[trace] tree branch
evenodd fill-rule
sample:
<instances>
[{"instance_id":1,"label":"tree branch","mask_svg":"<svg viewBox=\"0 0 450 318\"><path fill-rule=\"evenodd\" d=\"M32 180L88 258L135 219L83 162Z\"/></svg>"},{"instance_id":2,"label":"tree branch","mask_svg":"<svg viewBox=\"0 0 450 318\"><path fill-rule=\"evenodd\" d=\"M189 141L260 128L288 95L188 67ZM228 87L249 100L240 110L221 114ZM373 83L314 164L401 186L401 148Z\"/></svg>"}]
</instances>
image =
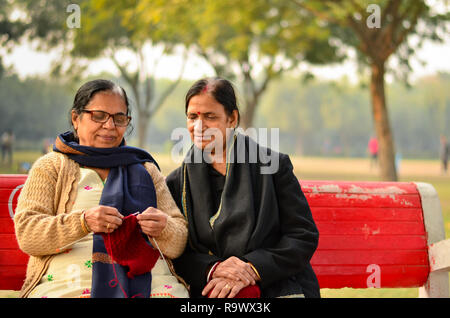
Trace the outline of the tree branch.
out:
<instances>
[{"instance_id":1,"label":"tree branch","mask_svg":"<svg viewBox=\"0 0 450 318\"><path fill-rule=\"evenodd\" d=\"M406 38L414 29L417 24L420 15L425 8L420 4L412 8L411 11L406 10L397 20L396 26L401 29L401 22L405 20L406 16L410 14L412 10L416 10L412 14L412 16L410 20L410 24L409 28L403 28L396 38L394 34L398 33L396 29L392 29L391 40L391 46L385 50L384 58L386 59L395 52L400 45L404 42Z\"/></svg>"},{"instance_id":2,"label":"tree branch","mask_svg":"<svg viewBox=\"0 0 450 318\"><path fill-rule=\"evenodd\" d=\"M398 11L398 8L400 4L401 0L390 0L383 11L381 15L381 21L387 21L387 16L393 12L396 11Z\"/></svg>"},{"instance_id":3,"label":"tree branch","mask_svg":"<svg viewBox=\"0 0 450 318\"><path fill-rule=\"evenodd\" d=\"M159 97L157 101L153 104L153 106L150 111L151 116L153 116L162 105L167 98L174 90L181 80L184 73L185 67L187 63L187 60L188 52L186 49L183 54L183 60L179 75L175 82L170 85Z\"/></svg>"},{"instance_id":4,"label":"tree branch","mask_svg":"<svg viewBox=\"0 0 450 318\"><path fill-rule=\"evenodd\" d=\"M355 20L352 16L348 16L347 19L348 25L356 34L360 41L359 49L365 54L372 57L374 51L373 42L371 41L371 37L370 33L364 23L359 22Z\"/></svg>"},{"instance_id":5,"label":"tree branch","mask_svg":"<svg viewBox=\"0 0 450 318\"><path fill-rule=\"evenodd\" d=\"M399 12L400 0L391 0L385 9L382 14L386 20L381 21L386 21L389 14L392 18L392 21L383 28L379 34L376 40L376 47L381 48L379 52L381 56L385 56L385 52L389 51L393 45L393 40L394 34L400 23L401 19L399 16ZM409 10L405 10L405 13Z\"/></svg>"},{"instance_id":6,"label":"tree branch","mask_svg":"<svg viewBox=\"0 0 450 318\"><path fill-rule=\"evenodd\" d=\"M316 10L305 3L307 1L295 0L290 0L295 4L297 5L301 8L309 12L318 18L325 21L332 23L338 24L342 25L342 21L336 19L330 15L325 13L321 11Z\"/></svg>"},{"instance_id":7,"label":"tree branch","mask_svg":"<svg viewBox=\"0 0 450 318\"><path fill-rule=\"evenodd\" d=\"M137 72L133 75L128 72L124 66L119 63L115 56L114 50L110 49L106 51L109 57L113 62L118 69L121 74L121 75L130 86L133 92L139 112L145 111L143 107L142 109L142 105L140 102L140 96L138 88L138 79Z\"/></svg>"}]
</instances>

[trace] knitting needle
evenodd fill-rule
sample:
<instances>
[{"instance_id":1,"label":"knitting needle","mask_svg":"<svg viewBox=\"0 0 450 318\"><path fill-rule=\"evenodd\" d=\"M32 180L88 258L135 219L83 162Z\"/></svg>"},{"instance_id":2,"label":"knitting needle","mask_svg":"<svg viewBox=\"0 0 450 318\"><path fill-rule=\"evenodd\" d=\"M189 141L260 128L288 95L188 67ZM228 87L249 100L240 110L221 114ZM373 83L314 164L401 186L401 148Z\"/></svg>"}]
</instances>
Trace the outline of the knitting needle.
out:
<instances>
[{"instance_id":1,"label":"knitting needle","mask_svg":"<svg viewBox=\"0 0 450 318\"><path fill-rule=\"evenodd\" d=\"M85 238L86 237L81 237L83 238L78 239L75 241L64 246L60 248L58 248L54 251L56 251L56 253L60 253L61 251L66 249L66 248L70 247L75 244L79 242Z\"/></svg>"},{"instance_id":2,"label":"knitting needle","mask_svg":"<svg viewBox=\"0 0 450 318\"><path fill-rule=\"evenodd\" d=\"M167 261L166 261L164 256L155 238L151 237L152 240L155 244L162 258L167 265Z\"/></svg>"},{"instance_id":3,"label":"knitting needle","mask_svg":"<svg viewBox=\"0 0 450 318\"><path fill-rule=\"evenodd\" d=\"M156 242L155 238L149 236L155 244L155 245L159 252L163 260L167 263L167 261L166 261L162 252L159 247L158 243ZM133 214L133 215L137 215L141 213L139 211L134 213Z\"/></svg>"}]
</instances>

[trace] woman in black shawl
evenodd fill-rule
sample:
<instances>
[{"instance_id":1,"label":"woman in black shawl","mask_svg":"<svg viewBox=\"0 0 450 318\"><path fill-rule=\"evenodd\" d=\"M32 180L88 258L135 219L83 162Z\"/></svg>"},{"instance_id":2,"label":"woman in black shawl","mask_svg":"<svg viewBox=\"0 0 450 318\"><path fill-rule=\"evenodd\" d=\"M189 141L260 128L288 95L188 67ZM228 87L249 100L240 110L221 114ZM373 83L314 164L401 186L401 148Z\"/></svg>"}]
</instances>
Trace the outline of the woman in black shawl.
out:
<instances>
[{"instance_id":1,"label":"woman in black shawl","mask_svg":"<svg viewBox=\"0 0 450 318\"><path fill-rule=\"evenodd\" d=\"M250 138L235 131L239 121L239 116L234 89L229 81L219 78L208 78L197 81L186 94L187 127L194 144L187 154L181 166L171 173L166 180L173 197L188 221L189 243L183 255L174 261L177 272L190 284L192 297L321 297L316 276L310 264L310 260L318 244L318 232L305 197L293 172L293 167L288 156L260 146Z\"/></svg>"}]
</instances>

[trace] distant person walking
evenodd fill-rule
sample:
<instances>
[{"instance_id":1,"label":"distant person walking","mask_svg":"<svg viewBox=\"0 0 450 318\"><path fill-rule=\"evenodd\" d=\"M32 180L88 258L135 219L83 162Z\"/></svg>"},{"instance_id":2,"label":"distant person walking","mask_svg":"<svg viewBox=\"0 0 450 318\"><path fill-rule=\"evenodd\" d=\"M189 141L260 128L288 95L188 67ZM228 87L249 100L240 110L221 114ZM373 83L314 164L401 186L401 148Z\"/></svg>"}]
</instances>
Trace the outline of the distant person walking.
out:
<instances>
[{"instance_id":1,"label":"distant person walking","mask_svg":"<svg viewBox=\"0 0 450 318\"><path fill-rule=\"evenodd\" d=\"M1 137L2 160L2 163L6 163L11 164L12 162L12 151L14 139L14 135L10 129L9 129L3 133Z\"/></svg>"},{"instance_id":2,"label":"distant person walking","mask_svg":"<svg viewBox=\"0 0 450 318\"><path fill-rule=\"evenodd\" d=\"M441 170L444 175L447 171L448 164L449 150L449 145L448 145L446 137L442 135L441 137L440 144L440 152Z\"/></svg>"},{"instance_id":3,"label":"distant person walking","mask_svg":"<svg viewBox=\"0 0 450 318\"><path fill-rule=\"evenodd\" d=\"M371 169L374 165L376 166L377 164L378 150L378 142L376 138L377 137L373 137L369 140L368 147L368 148L370 156L370 160L371 164L370 163Z\"/></svg>"}]
</instances>

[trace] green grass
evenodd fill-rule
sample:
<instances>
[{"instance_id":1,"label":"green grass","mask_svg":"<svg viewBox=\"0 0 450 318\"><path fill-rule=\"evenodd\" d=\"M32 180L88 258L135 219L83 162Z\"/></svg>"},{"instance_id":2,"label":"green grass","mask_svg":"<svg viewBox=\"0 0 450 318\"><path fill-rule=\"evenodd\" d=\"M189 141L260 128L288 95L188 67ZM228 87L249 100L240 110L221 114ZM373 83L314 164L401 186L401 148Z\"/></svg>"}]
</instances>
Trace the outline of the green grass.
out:
<instances>
[{"instance_id":1,"label":"green grass","mask_svg":"<svg viewBox=\"0 0 450 318\"><path fill-rule=\"evenodd\" d=\"M291 159L295 169L295 173L298 178L302 180L329 180L372 181L379 181L378 170L374 168L370 168L369 160L362 158L330 158L296 157L292 156ZM440 171L439 160L402 160L401 167L399 173L399 181L411 182L410 181L424 182L432 184L437 191L441 204L447 238L450 238L450 175L442 175ZM346 288L337 290L329 289L321 289L322 297L331 298L413 298L418 296L418 288L382 289L357 289ZM14 163L10 166L0 165L0 174L17 173L21 173L20 168L20 162L33 162L40 156L39 152L22 151L14 153ZM158 162L162 172L165 176L179 165L171 160L170 155L157 153L153 155ZM12 291L0 291L0 297L16 297L18 292Z\"/></svg>"},{"instance_id":2,"label":"green grass","mask_svg":"<svg viewBox=\"0 0 450 318\"><path fill-rule=\"evenodd\" d=\"M4 290L0 290L0 298L18 298L19 293L18 291Z\"/></svg>"},{"instance_id":3,"label":"green grass","mask_svg":"<svg viewBox=\"0 0 450 318\"><path fill-rule=\"evenodd\" d=\"M21 167L21 163L33 163L41 154L40 152L32 151L16 151L13 156L13 160L12 164L0 163L0 174L12 174L23 173L20 168Z\"/></svg>"}]
</instances>

